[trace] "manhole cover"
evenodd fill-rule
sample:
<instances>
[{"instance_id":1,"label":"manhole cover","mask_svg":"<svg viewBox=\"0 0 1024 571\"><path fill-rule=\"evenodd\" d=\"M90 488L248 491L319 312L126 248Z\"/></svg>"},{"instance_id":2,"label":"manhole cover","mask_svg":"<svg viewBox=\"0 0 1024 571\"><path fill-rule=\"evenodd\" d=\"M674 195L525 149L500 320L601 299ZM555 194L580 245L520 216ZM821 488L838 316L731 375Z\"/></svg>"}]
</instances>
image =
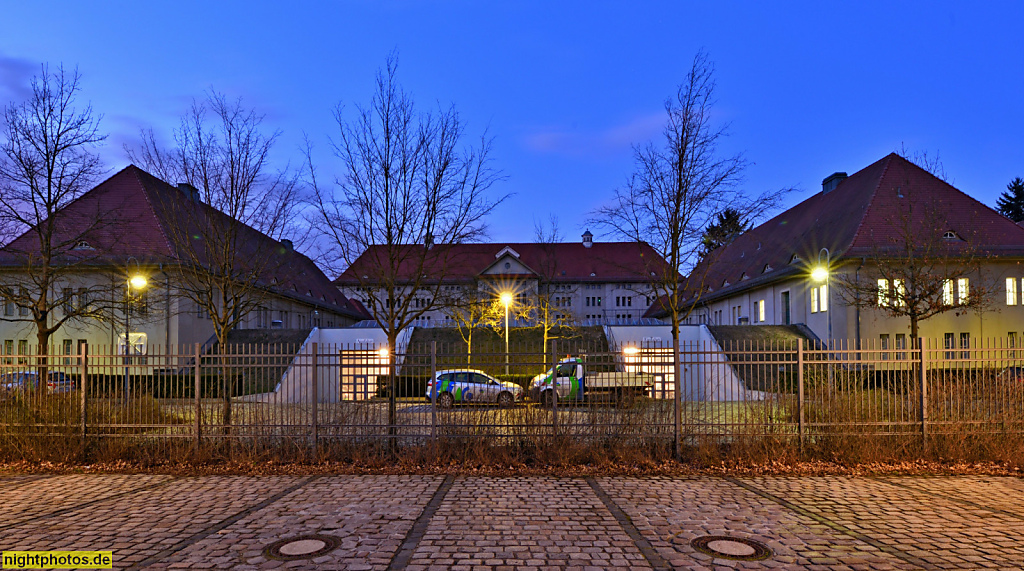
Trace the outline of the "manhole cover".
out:
<instances>
[{"instance_id":1,"label":"manhole cover","mask_svg":"<svg viewBox=\"0 0 1024 571\"><path fill-rule=\"evenodd\" d=\"M264 553L268 558L287 561L295 560L312 559L332 551L340 545L340 538L319 534L308 535L293 537L277 541L265 548Z\"/></svg>"},{"instance_id":2,"label":"manhole cover","mask_svg":"<svg viewBox=\"0 0 1024 571\"><path fill-rule=\"evenodd\" d=\"M693 548L702 553L716 558L746 561L757 561L769 558L772 554L771 550L762 543L747 539L725 536L703 536L694 539L689 543Z\"/></svg>"}]
</instances>

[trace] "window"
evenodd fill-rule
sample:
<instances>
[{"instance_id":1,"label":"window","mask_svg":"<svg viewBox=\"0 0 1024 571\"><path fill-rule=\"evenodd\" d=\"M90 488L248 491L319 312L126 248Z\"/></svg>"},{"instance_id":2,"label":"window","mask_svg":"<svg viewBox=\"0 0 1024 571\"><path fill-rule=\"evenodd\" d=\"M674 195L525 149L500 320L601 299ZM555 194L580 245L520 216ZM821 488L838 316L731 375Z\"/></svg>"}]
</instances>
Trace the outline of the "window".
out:
<instances>
[{"instance_id":1,"label":"window","mask_svg":"<svg viewBox=\"0 0 1024 571\"><path fill-rule=\"evenodd\" d=\"M827 284L822 284L824 285L819 286L820 294L819 308L822 313L828 311L828 295Z\"/></svg>"},{"instance_id":2,"label":"window","mask_svg":"<svg viewBox=\"0 0 1024 571\"><path fill-rule=\"evenodd\" d=\"M907 338L905 333L897 333L895 337L895 348L901 351L896 353L896 359L907 359L907 354L905 350L907 346Z\"/></svg>"},{"instance_id":3,"label":"window","mask_svg":"<svg viewBox=\"0 0 1024 571\"><path fill-rule=\"evenodd\" d=\"M969 278L964 277L957 280L958 303L962 305L968 303L969 299Z\"/></svg>"},{"instance_id":4,"label":"window","mask_svg":"<svg viewBox=\"0 0 1024 571\"><path fill-rule=\"evenodd\" d=\"M951 332L946 332L948 333L944 333L944 348L947 349L945 353L945 359L955 359L955 351L947 351L949 349L953 349L955 345L955 334Z\"/></svg>"},{"instance_id":5,"label":"window","mask_svg":"<svg viewBox=\"0 0 1024 571\"><path fill-rule=\"evenodd\" d=\"M29 309L23 306L19 306L18 310L19 316L23 317L29 315ZM21 288L20 293L20 298L24 299L28 297L28 292L26 288Z\"/></svg>"},{"instance_id":6,"label":"window","mask_svg":"<svg viewBox=\"0 0 1024 571\"><path fill-rule=\"evenodd\" d=\"M71 355L72 351L73 341L70 339L65 339L62 343L63 355ZM67 357L63 360L65 365L72 365L72 360Z\"/></svg>"},{"instance_id":7,"label":"window","mask_svg":"<svg viewBox=\"0 0 1024 571\"><path fill-rule=\"evenodd\" d=\"M889 359L889 353L885 350L889 349L889 334L879 334L879 347L882 351L879 356L879 360L885 361Z\"/></svg>"},{"instance_id":8,"label":"window","mask_svg":"<svg viewBox=\"0 0 1024 571\"><path fill-rule=\"evenodd\" d=\"M17 355L23 356L28 354L28 341L24 339L20 339L18 342L18 350ZM19 357L18 362L19 364L23 364L28 361L23 357Z\"/></svg>"},{"instance_id":9,"label":"window","mask_svg":"<svg viewBox=\"0 0 1024 571\"><path fill-rule=\"evenodd\" d=\"M755 302L756 316L757 322L764 322L766 319L766 304L764 298Z\"/></svg>"},{"instance_id":10,"label":"window","mask_svg":"<svg viewBox=\"0 0 1024 571\"><path fill-rule=\"evenodd\" d=\"M1008 356L1009 358L1014 359L1017 357L1016 351L1012 350L1016 348L1017 342L1017 333L1012 331L1007 334L1008 341L1007 344L1011 350Z\"/></svg>"},{"instance_id":11,"label":"window","mask_svg":"<svg viewBox=\"0 0 1024 571\"><path fill-rule=\"evenodd\" d=\"M906 292L905 281L901 279L893 279L892 303L897 307L904 307L906 304Z\"/></svg>"},{"instance_id":12,"label":"window","mask_svg":"<svg viewBox=\"0 0 1024 571\"><path fill-rule=\"evenodd\" d=\"M1011 306L1017 305L1018 301L1018 285L1017 278L1011 277L1006 279L1006 305Z\"/></svg>"},{"instance_id":13,"label":"window","mask_svg":"<svg viewBox=\"0 0 1024 571\"><path fill-rule=\"evenodd\" d=\"M8 339L4 341L3 351L4 355L10 355L14 354L14 340ZM4 364L13 364L13 359L9 358L4 359Z\"/></svg>"},{"instance_id":14,"label":"window","mask_svg":"<svg viewBox=\"0 0 1024 571\"><path fill-rule=\"evenodd\" d=\"M74 312L74 296L72 288L63 288L61 302L62 311L66 317Z\"/></svg>"},{"instance_id":15,"label":"window","mask_svg":"<svg viewBox=\"0 0 1024 571\"><path fill-rule=\"evenodd\" d=\"M811 314L819 312L819 291L817 287L813 287L811 291Z\"/></svg>"},{"instance_id":16,"label":"window","mask_svg":"<svg viewBox=\"0 0 1024 571\"><path fill-rule=\"evenodd\" d=\"M8 301L4 303L4 315L9 317L14 315L15 311L15 305L12 301Z\"/></svg>"},{"instance_id":17,"label":"window","mask_svg":"<svg viewBox=\"0 0 1024 571\"><path fill-rule=\"evenodd\" d=\"M877 279L878 298L877 301L878 306L883 307L889 306L890 302L889 291L888 287L889 283L887 279Z\"/></svg>"},{"instance_id":18,"label":"window","mask_svg":"<svg viewBox=\"0 0 1024 571\"><path fill-rule=\"evenodd\" d=\"M77 309L83 312L87 311L91 302L89 292L86 288L79 288L77 292Z\"/></svg>"},{"instance_id":19,"label":"window","mask_svg":"<svg viewBox=\"0 0 1024 571\"><path fill-rule=\"evenodd\" d=\"M960 334L960 349L969 349L967 350L961 351L961 355L960 355L962 359L970 359L970 332L964 332Z\"/></svg>"},{"instance_id":20,"label":"window","mask_svg":"<svg viewBox=\"0 0 1024 571\"><path fill-rule=\"evenodd\" d=\"M952 280L943 280L943 288L942 301L944 305L954 305L954 288Z\"/></svg>"}]
</instances>

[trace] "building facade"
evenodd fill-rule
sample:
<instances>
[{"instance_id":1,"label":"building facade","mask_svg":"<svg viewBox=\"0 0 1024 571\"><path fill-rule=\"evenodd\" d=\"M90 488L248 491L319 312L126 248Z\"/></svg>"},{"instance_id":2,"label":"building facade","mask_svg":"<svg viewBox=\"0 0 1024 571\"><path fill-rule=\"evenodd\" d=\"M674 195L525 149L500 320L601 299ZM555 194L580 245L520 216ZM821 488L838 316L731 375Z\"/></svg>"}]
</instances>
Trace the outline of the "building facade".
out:
<instances>
[{"instance_id":1,"label":"building facade","mask_svg":"<svg viewBox=\"0 0 1024 571\"><path fill-rule=\"evenodd\" d=\"M52 306L49 321L52 325L70 314L78 316L64 323L50 339L51 350L71 354L83 345L112 346L123 352L126 341L138 352L149 348L210 343L214 330L210 314L189 293L197 281L182 281L182 276L202 273L208 233L191 227L187 229L195 245L181 243L182 228L208 220L211 224L225 221L226 216L198 200L191 187L175 187L131 165L61 209L57 240L68 247L57 253L60 278L52 284L48 297ZM234 220L238 226L241 264L255 252L268 262L247 266L261 274L249 291L260 302L241 318L237 329L304 329L341 326L366 318L337 289L313 262L292 248L288 241L279 242ZM0 249L0 291L20 293L33 287L33 271L25 268L36 257L37 241L31 229ZM30 319L30 308L14 294L1 299L0 346L5 354L24 354L36 348L36 326Z\"/></svg>"},{"instance_id":2,"label":"building facade","mask_svg":"<svg viewBox=\"0 0 1024 571\"><path fill-rule=\"evenodd\" d=\"M941 300L949 309L920 322L919 337L939 340L947 347L966 347L982 338L1001 338L1017 344L1024 331L1024 228L898 155L892 154L848 177L841 172L824 179L822 191L749 231L714 252L709 262L694 269L704 275L705 290L689 293L695 304L687 322L729 325L769 325L806 324L820 339L869 340L881 348L906 347L910 336L910 318L887 311L886 305L902 303L897 292L905 294L908 286L903 278L883 278L881 261L909 243L919 253L905 257L908 263L930 255L935 263L935 243L940 248L969 253L973 264L969 272L949 265L950 279L941 280ZM958 306L973 294L986 296L982 306L961 310ZM869 300L858 285L859 302L851 284L875 285L875 294ZM649 316L663 317L657 306ZM885 271L892 272L890 260Z\"/></svg>"},{"instance_id":3,"label":"building facade","mask_svg":"<svg viewBox=\"0 0 1024 571\"><path fill-rule=\"evenodd\" d=\"M453 325L452 306L472 296L498 304L503 293L511 296L511 312L522 320L534 323L546 306L551 319L560 323L599 324L636 321L644 315L655 299L649 278L652 267L661 268L665 263L646 243L596 242L588 230L579 243L503 243L436 245L432 248L446 248L445 256L452 261L441 282L426 280L431 286L414 292L412 286L402 289L402 296L423 296L423 307L434 306L423 313L416 326L449 326ZM368 250L335 281L342 294L369 307L373 305L372 295L380 295L379 290L359 278L358 268L374 253ZM425 299L430 295L443 296L443 300Z\"/></svg>"}]
</instances>

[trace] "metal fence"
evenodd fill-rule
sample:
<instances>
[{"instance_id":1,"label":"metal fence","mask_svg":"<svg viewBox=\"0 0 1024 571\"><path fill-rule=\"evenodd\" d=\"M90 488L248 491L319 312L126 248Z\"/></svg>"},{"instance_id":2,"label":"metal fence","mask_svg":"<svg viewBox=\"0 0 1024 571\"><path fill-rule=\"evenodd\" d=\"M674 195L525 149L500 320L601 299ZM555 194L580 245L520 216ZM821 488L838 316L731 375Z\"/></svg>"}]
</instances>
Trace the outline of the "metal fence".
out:
<instances>
[{"instance_id":1,"label":"metal fence","mask_svg":"<svg viewBox=\"0 0 1024 571\"><path fill-rule=\"evenodd\" d=\"M923 348L882 346L873 340L834 343L831 347L809 342L739 343L723 347L711 342L681 344L677 379L672 347L661 344L609 346L599 341L554 340L546 346L474 347L470 354L463 343L411 344L397 352L371 345L233 346L224 351L205 352L198 346L176 348L148 347L145 354L124 355L105 347L81 347L76 355L32 354L0 355L0 434L96 438L190 439L198 443L210 439L296 440L313 446L332 441L417 443L455 438L524 439L561 435L582 438L687 440L707 436L722 441L743 437L784 437L809 441L832 435L917 436L1024 432L1024 352L999 339L949 347L945 341L923 340Z\"/></svg>"}]
</instances>

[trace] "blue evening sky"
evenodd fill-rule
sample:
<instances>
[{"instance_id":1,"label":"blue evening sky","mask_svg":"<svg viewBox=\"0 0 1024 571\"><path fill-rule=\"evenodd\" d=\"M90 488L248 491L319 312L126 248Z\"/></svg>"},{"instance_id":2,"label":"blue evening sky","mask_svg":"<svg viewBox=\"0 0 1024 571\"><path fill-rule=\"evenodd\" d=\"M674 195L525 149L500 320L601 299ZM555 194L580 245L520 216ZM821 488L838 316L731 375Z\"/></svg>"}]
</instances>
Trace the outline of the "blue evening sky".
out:
<instances>
[{"instance_id":1,"label":"blue evening sky","mask_svg":"<svg viewBox=\"0 0 1024 571\"><path fill-rule=\"evenodd\" d=\"M660 136L664 102L683 78L697 50L705 49L715 64L718 89L717 117L732 125L722 153L742 151L750 162L743 186L752 193L795 186L786 204L793 204L820 190L821 179L835 171L854 172L900 147L939 155L951 181L990 206L1012 177L1024 175L1024 2L698 2L370 1L332 2L205 2L0 2L0 105L23 95L28 79L42 62L80 68L84 96L104 118L102 127L111 134L103 152L112 172L128 164L121 145L135 141L140 128L150 126L167 137L191 99L211 87L244 100L266 114L266 125L284 132L275 152L278 163L299 163L303 131L315 141L322 176L337 169L327 150L327 137L336 133L331 110L338 103L366 103L372 93L374 76L390 51L400 53L399 79L423 106L455 103L475 136L487 128L494 139L494 164L508 177L494 189L515 195L489 219L493 241L532 241L534 220L556 213L566 240L578 240L586 214L626 180L633 167L631 146Z\"/></svg>"}]
</instances>

